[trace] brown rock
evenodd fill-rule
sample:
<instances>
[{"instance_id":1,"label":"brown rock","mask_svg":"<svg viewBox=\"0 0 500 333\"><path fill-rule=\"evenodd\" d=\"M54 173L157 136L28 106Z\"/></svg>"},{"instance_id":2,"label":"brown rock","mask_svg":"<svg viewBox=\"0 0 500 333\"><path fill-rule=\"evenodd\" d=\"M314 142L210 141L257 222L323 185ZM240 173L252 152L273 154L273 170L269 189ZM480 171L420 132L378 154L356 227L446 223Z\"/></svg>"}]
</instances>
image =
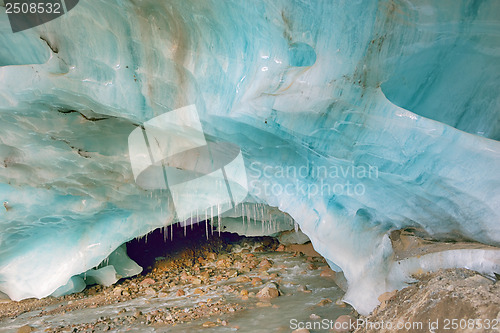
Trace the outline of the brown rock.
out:
<instances>
[{"instance_id":1,"label":"brown rock","mask_svg":"<svg viewBox=\"0 0 500 333\"><path fill-rule=\"evenodd\" d=\"M207 321L208 322L204 322L202 325L202 327L212 327L216 326L216 323L215 322Z\"/></svg>"},{"instance_id":2,"label":"brown rock","mask_svg":"<svg viewBox=\"0 0 500 333\"><path fill-rule=\"evenodd\" d=\"M263 299L271 299L280 296L280 294L277 288L269 287L271 286L267 286L262 289L256 294L256 297Z\"/></svg>"},{"instance_id":3,"label":"brown rock","mask_svg":"<svg viewBox=\"0 0 500 333\"><path fill-rule=\"evenodd\" d=\"M345 332L350 332L356 327L355 322L356 324L356 319L349 315L340 315L336 320L332 331L335 332L342 332L347 333Z\"/></svg>"},{"instance_id":4,"label":"brown rock","mask_svg":"<svg viewBox=\"0 0 500 333\"><path fill-rule=\"evenodd\" d=\"M324 268L320 274L321 277L335 278L336 274L337 273L330 268L328 267L326 268Z\"/></svg>"},{"instance_id":5,"label":"brown rock","mask_svg":"<svg viewBox=\"0 0 500 333\"><path fill-rule=\"evenodd\" d=\"M17 330L17 333L28 333L33 331L34 329L34 328L28 325L25 325L21 327Z\"/></svg>"},{"instance_id":6,"label":"brown rock","mask_svg":"<svg viewBox=\"0 0 500 333\"><path fill-rule=\"evenodd\" d=\"M179 296L184 296L185 294L184 290L180 289L179 289L176 294L176 296L181 297Z\"/></svg>"},{"instance_id":7,"label":"brown rock","mask_svg":"<svg viewBox=\"0 0 500 333\"><path fill-rule=\"evenodd\" d=\"M198 288L197 288L192 292L195 294L202 295L204 292L202 289Z\"/></svg>"},{"instance_id":8,"label":"brown rock","mask_svg":"<svg viewBox=\"0 0 500 333\"><path fill-rule=\"evenodd\" d=\"M308 287L304 285L300 285L297 289L297 291L303 292L306 293L311 293L312 291L307 288Z\"/></svg>"},{"instance_id":9,"label":"brown rock","mask_svg":"<svg viewBox=\"0 0 500 333\"><path fill-rule=\"evenodd\" d=\"M209 280L210 276L210 273L208 271L204 271L206 272L201 273L199 277L200 278L205 281Z\"/></svg>"},{"instance_id":10,"label":"brown rock","mask_svg":"<svg viewBox=\"0 0 500 333\"><path fill-rule=\"evenodd\" d=\"M122 293L123 289L120 287L115 287L113 290L113 294L114 296L118 296L122 295Z\"/></svg>"},{"instance_id":11,"label":"brown rock","mask_svg":"<svg viewBox=\"0 0 500 333\"><path fill-rule=\"evenodd\" d=\"M236 277L238 273L236 270L229 270L226 275L229 277Z\"/></svg>"},{"instance_id":12,"label":"brown rock","mask_svg":"<svg viewBox=\"0 0 500 333\"><path fill-rule=\"evenodd\" d=\"M327 298L322 300L316 305L319 306L324 306L328 304L334 302L331 299Z\"/></svg>"},{"instance_id":13,"label":"brown rock","mask_svg":"<svg viewBox=\"0 0 500 333\"><path fill-rule=\"evenodd\" d=\"M241 283L246 283L251 281L249 277L243 276L239 276L236 280L236 282Z\"/></svg>"},{"instance_id":14,"label":"brown rock","mask_svg":"<svg viewBox=\"0 0 500 333\"><path fill-rule=\"evenodd\" d=\"M396 296L397 290L394 290L390 292L386 292L382 294L378 297L378 300L382 303L390 300Z\"/></svg>"},{"instance_id":15,"label":"brown rock","mask_svg":"<svg viewBox=\"0 0 500 333\"><path fill-rule=\"evenodd\" d=\"M148 289L144 289L146 290L144 291L146 295L150 296L154 296L156 295L156 291L152 288L146 288Z\"/></svg>"},{"instance_id":16,"label":"brown rock","mask_svg":"<svg viewBox=\"0 0 500 333\"><path fill-rule=\"evenodd\" d=\"M191 281L193 284L198 285L202 284L202 280L198 278L193 278Z\"/></svg>"},{"instance_id":17,"label":"brown rock","mask_svg":"<svg viewBox=\"0 0 500 333\"><path fill-rule=\"evenodd\" d=\"M257 302L256 305L258 307L270 307L273 305L269 302Z\"/></svg>"},{"instance_id":18,"label":"brown rock","mask_svg":"<svg viewBox=\"0 0 500 333\"><path fill-rule=\"evenodd\" d=\"M145 278L141 283L140 281L140 285L146 287L151 285L155 283L155 282L156 281L151 278Z\"/></svg>"},{"instance_id":19,"label":"brown rock","mask_svg":"<svg viewBox=\"0 0 500 333\"><path fill-rule=\"evenodd\" d=\"M258 277L256 277L252 278L252 281L251 282L253 286L262 284L262 279Z\"/></svg>"},{"instance_id":20,"label":"brown rock","mask_svg":"<svg viewBox=\"0 0 500 333\"><path fill-rule=\"evenodd\" d=\"M258 266L260 267L258 268L261 268L266 269L271 267L272 265L271 261L270 261L266 259L265 259L261 261Z\"/></svg>"}]
</instances>

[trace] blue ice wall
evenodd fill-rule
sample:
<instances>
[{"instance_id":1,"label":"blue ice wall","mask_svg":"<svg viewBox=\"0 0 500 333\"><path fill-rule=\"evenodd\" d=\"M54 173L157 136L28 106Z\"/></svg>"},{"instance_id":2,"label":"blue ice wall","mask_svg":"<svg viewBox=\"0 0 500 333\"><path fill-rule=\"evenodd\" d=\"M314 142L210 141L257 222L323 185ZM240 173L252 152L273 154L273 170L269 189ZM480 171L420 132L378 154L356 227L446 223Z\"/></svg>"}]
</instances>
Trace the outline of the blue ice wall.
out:
<instances>
[{"instance_id":1,"label":"blue ice wall","mask_svg":"<svg viewBox=\"0 0 500 333\"><path fill-rule=\"evenodd\" d=\"M314 248L343 271L350 285L345 298L363 314L373 309L380 293L403 287L413 269L464 266L488 272L499 269L500 256L497 251L462 252L402 262L395 259L388 233L399 228L415 228L438 238L470 240L492 245L500 245L500 146L499 140L500 2L496 1L266 1L151 1L95 0L81 2L66 15L36 28L12 34L5 14L0 14L0 202L6 202L0 209L0 291L15 299L48 296L75 276L96 266L121 244L157 228L176 222L173 205L163 191L146 191L135 184L128 153L127 136L141 124L170 110L195 104L206 137L239 145L243 156L251 206L239 209L239 214L273 223L264 206L272 206L290 215L313 242ZM206 194L193 187L191 200ZM192 212L203 217L206 212Z\"/></svg>"}]
</instances>

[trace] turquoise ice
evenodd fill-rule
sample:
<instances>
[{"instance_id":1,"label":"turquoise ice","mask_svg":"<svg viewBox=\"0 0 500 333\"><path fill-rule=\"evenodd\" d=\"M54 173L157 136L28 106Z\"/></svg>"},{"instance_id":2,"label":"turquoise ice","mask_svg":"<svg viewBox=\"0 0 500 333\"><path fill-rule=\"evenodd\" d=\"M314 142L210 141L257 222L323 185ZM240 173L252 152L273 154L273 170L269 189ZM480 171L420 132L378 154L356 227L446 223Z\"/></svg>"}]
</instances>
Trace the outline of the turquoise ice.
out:
<instances>
[{"instance_id":1,"label":"turquoise ice","mask_svg":"<svg viewBox=\"0 0 500 333\"><path fill-rule=\"evenodd\" d=\"M82 286L77 276L96 267L124 242L175 222L173 207L162 190L144 190L135 183L129 156L128 135L141 124L166 112L195 104L207 141L233 143L241 149L246 171L239 176L249 185L248 206L242 205L229 214L233 218L239 215L277 225L291 217L333 267L343 271L350 285L344 299L365 314L375 307L380 293L405 286L414 270L461 266L489 273L500 270L500 253L496 250L457 250L397 261L388 236L391 231L411 227L437 239L468 240L491 245L500 245L500 2L495 0L395 1L157 1L98 0L81 2L66 15L35 28L13 34L5 13L0 13L0 168L0 210L0 291L13 299L40 297ZM205 212L192 211L198 217L217 215L217 206ZM207 195L193 187L191 201ZM121 270L121 263L107 273Z\"/></svg>"}]
</instances>

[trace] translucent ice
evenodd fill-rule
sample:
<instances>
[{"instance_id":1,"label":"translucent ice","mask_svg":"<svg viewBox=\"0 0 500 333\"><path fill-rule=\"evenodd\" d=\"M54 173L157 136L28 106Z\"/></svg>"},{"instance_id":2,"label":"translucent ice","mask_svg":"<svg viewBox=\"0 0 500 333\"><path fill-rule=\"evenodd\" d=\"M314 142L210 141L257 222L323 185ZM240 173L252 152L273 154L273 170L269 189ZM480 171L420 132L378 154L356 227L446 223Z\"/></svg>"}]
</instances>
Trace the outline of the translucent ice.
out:
<instances>
[{"instance_id":1,"label":"translucent ice","mask_svg":"<svg viewBox=\"0 0 500 333\"><path fill-rule=\"evenodd\" d=\"M236 181L248 182L248 199L256 209L239 210L247 219L260 215L260 207L272 207L291 216L317 249L337 269L342 269L350 285L345 299L365 314L377 304L378 294L404 286L414 269L463 266L490 271L499 270L499 251L453 252L419 258L407 258L401 265L394 255L389 232L410 227L436 239L467 240L498 246L500 242L500 91L500 2L455 0L379 1L153 1L99 0L81 1L72 11L42 26L12 34L6 14L0 16L0 203L0 291L13 299L47 296L66 285L64 292L82 287L74 277L96 267L124 242L176 222L174 206L166 190L144 190L135 183L129 156L128 136L140 125L169 111L195 104L207 142L229 142L240 147L247 173L235 174ZM218 214L216 207L188 212L199 221ZM185 203L193 202L207 194L194 186ZM180 127L172 136L179 142L187 130Z\"/></svg>"}]
</instances>

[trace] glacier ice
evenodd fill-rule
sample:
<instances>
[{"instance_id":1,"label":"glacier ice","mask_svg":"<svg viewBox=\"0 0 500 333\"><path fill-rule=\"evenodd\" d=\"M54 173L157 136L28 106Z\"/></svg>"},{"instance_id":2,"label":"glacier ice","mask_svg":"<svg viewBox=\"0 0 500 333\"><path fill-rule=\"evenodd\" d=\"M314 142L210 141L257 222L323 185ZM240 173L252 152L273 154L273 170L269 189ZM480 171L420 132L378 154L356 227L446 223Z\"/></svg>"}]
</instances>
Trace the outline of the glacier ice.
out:
<instances>
[{"instance_id":1,"label":"glacier ice","mask_svg":"<svg viewBox=\"0 0 500 333\"><path fill-rule=\"evenodd\" d=\"M500 254L497 250L462 250L396 260L389 236L391 231L413 227L436 239L465 240L500 246L500 95L498 89L500 70L500 3L494 0L396 1L210 1L98 0L81 2L64 16L32 29L12 34L6 14L0 17L0 202L6 202L0 209L0 291L15 300L63 293L83 287L77 276L94 269L126 241L176 222L173 204L162 190L144 190L135 183L129 158L128 135L140 125L169 111L195 104L206 139L233 143L241 148L248 180L248 204L225 213L233 219L242 214L251 220L270 221L262 213L276 209L291 217L333 267L342 270L350 285L344 299L365 314L373 309L381 293L405 286L414 270L453 266L472 267L486 273L499 270ZM214 216L209 212L192 211L194 217ZM205 194L193 187L191 201Z\"/></svg>"}]
</instances>

